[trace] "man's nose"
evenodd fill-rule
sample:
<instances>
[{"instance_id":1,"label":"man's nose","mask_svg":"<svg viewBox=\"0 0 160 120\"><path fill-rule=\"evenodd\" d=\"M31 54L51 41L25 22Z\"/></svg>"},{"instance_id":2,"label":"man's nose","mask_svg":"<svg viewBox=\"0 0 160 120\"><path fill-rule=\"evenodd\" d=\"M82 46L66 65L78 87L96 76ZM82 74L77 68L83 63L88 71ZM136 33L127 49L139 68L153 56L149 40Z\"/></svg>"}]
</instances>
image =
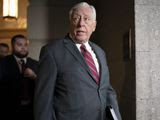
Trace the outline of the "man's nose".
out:
<instances>
[{"instance_id":1,"label":"man's nose","mask_svg":"<svg viewBox=\"0 0 160 120\"><path fill-rule=\"evenodd\" d=\"M80 18L79 22L79 26L83 26L85 23L84 19L82 18Z\"/></svg>"},{"instance_id":2,"label":"man's nose","mask_svg":"<svg viewBox=\"0 0 160 120\"><path fill-rule=\"evenodd\" d=\"M21 49L26 49L26 46L21 46Z\"/></svg>"}]
</instances>

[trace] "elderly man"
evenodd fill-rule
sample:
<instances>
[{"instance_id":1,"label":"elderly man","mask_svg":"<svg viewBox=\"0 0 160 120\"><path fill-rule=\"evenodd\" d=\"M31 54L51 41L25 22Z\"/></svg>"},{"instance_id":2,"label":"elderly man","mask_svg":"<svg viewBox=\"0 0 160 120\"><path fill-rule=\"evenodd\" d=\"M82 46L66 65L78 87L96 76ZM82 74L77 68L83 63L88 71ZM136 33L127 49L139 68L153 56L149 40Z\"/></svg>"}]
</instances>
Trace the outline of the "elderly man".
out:
<instances>
[{"instance_id":1,"label":"elderly man","mask_svg":"<svg viewBox=\"0 0 160 120\"><path fill-rule=\"evenodd\" d=\"M111 120L110 115L110 109L114 119L121 120L116 98L115 92L111 86L109 80L109 74L104 51L100 47L93 43L89 41L91 34L95 31L96 25L96 12L94 7L85 2L81 2L73 7L69 12L70 26L70 31L68 35L63 39L58 40L55 42L45 46L42 48L40 58L40 63L37 83L36 86L34 106L35 120Z\"/></svg>"}]
</instances>

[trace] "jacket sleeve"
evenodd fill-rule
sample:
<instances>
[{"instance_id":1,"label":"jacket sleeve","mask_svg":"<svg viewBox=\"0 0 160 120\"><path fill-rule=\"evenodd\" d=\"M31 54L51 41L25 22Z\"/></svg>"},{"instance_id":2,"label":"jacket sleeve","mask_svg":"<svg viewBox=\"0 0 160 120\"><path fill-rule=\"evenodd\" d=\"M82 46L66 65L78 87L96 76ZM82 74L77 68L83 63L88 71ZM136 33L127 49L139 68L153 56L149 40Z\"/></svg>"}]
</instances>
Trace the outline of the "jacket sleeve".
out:
<instances>
[{"instance_id":1,"label":"jacket sleeve","mask_svg":"<svg viewBox=\"0 0 160 120\"><path fill-rule=\"evenodd\" d=\"M115 91L112 87L111 84L109 88L108 87L107 98L107 102L109 106L109 107L113 108L114 111L118 119L119 120L121 120L121 116L119 110L117 99L117 96Z\"/></svg>"},{"instance_id":2,"label":"jacket sleeve","mask_svg":"<svg viewBox=\"0 0 160 120\"><path fill-rule=\"evenodd\" d=\"M48 47L44 47L41 49L39 65L38 70L38 78L36 84L35 92L34 103L34 114L35 120L56 120L55 112L53 106L54 92L55 82L56 84L57 69L54 57L52 56L50 52L47 48Z\"/></svg>"},{"instance_id":3,"label":"jacket sleeve","mask_svg":"<svg viewBox=\"0 0 160 120\"><path fill-rule=\"evenodd\" d=\"M118 119L118 120L122 120L121 115L119 111L119 109L117 97L116 91L115 91L110 83L109 73L109 69L108 72L108 77L107 75L108 79L107 77L108 81L109 86L108 84L107 95L107 106L110 108L108 109L113 108L114 111ZM106 58L105 52L104 54L105 58ZM106 61L107 63L107 60Z\"/></svg>"}]
</instances>

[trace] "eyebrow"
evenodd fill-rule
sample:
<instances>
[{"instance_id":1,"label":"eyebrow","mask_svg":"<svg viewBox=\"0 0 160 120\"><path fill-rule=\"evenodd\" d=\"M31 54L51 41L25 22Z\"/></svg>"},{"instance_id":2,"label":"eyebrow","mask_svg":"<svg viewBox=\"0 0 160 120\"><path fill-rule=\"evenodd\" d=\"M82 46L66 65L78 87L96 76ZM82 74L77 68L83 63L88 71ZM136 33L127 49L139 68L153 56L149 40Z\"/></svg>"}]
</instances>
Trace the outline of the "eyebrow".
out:
<instances>
[{"instance_id":1,"label":"eyebrow","mask_svg":"<svg viewBox=\"0 0 160 120\"><path fill-rule=\"evenodd\" d=\"M76 16L80 16L82 15L76 13L72 15L72 17ZM85 14L83 16L91 18L93 17Z\"/></svg>"}]
</instances>

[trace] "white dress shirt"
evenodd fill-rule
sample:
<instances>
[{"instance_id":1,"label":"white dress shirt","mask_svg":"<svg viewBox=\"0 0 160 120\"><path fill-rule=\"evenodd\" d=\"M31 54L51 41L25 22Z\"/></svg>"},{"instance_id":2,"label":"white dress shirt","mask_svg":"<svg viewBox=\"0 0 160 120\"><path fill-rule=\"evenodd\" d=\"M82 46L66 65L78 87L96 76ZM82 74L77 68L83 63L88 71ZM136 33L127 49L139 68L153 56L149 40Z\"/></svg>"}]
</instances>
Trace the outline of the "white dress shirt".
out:
<instances>
[{"instance_id":1,"label":"white dress shirt","mask_svg":"<svg viewBox=\"0 0 160 120\"><path fill-rule=\"evenodd\" d=\"M99 65L98 60L95 53L94 52L88 42L87 42L85 43L84 44L86 48L90 53L91 54L95 64L96 68L99 74ZM77 43L75 43L79 51L81 52L80 48L81 44Z\"/></svg>"},{"instance_id":2,"label":"white dress shirt","mask_svg":"<svg viewBox=\"0 0 160 120\"><path fill-rule=\"evenodd\" d=\"M21 64L21 60L23 59L26 64L27 60L28 59L24 58L18 58L18 57L14 55L14 57L16 60L20 70L22 72Z\"/></svg>"}]
</instances>

